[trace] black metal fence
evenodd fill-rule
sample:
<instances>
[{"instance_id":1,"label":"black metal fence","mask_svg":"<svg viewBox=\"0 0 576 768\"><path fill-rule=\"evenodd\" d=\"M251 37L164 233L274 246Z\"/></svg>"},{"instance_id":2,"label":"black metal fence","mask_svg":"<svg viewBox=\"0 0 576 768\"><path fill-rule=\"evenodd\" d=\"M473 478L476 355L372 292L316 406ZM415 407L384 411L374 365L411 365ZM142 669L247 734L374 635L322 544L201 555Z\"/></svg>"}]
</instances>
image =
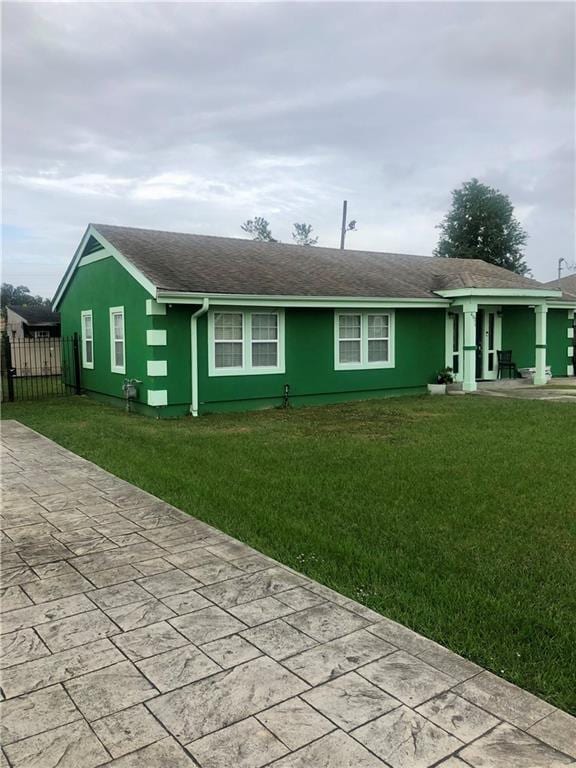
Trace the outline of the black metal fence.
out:
<instances>
[{"instance_id":1,"label":"black metal fence","mask_svg":"<svg viewBox=\"0 0 576 768\"><path fill-rule=\"evenodd\" d=\"M54 396L81 394L81 376L79 338L77 334L70 337L44 337L18 338L3 334L1 348L1 401L6 402L41 399Z\"/></svg>"}]
</instances>

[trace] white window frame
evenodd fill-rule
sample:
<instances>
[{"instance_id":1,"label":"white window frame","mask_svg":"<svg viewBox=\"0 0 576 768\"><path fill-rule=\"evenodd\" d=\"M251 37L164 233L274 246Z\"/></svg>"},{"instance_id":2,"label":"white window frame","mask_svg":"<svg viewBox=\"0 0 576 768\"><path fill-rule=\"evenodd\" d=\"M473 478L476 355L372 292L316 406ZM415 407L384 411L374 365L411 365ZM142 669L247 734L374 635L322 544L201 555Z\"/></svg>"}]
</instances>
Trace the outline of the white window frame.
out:
<instances>
[{"instance_id":1,"label":"white window frame","mask_svg":"<svg viewBox=\"0 0 576 768\"><path fill-rule=\"evenodd\" d=\"M94 369L94 337L93 314L92 310L85 310L81 312L82 360L82 367L88 369ZM92 358L90 362L87 359L87 351L86 342L91 340L92 344ZM91 332L91 337L87 338L86 334L85 321L86 318L90 318Z\"/></svg>"},{"instance_id":2,"label":"white window frame","mask_svg":"<svg viewBox=\"0 0 576 768\"><path fill-rule=\"evenodd\" d=\"M381 310L375 309L373 310L361 310L335 311L334 316L334 370L361 370L395 368L395 312L391 309ZM351 315L360 316L361 320L361 328L360 341L361 353L359 362L340 363L340 346L339 317ZM368 316L388 316L388 360L371 362L368 361Z\"/></svg>"},{"instance_id":3,"label":"white window frame","mask_svg":"<svg viewBox=\"0 0 576 768\"><path fill-rule=\"evenodd\" d=\"M125 321L124 306L118 307L110 307L109 312L110 340L111 372L115 373L126 374L126 350L125 327ZM123 345L123 358L124 364L121 366L117 366L115 362L115 343L118 341L122 341ZM122 339L116 339L115 333L114 315L121 314L122 318Z\"/></svg>"},{"instance_id":4,"label":"white window frame","mask_svg":"<svg viewBox=\"0 0 576 768\"><path fill-rule=\"evenodd\" d=\"M226 307L221 309L215 308L210 310L208 314L208 348L209 377L223 376L285 374L285 318L283 309L269 308L265 307L252 309L242 309L234 307ZM236 342L242 344L242 365L237 367L216 367L215 360L215 341L214 320L215 314L242 314L242 340ZM273 314L277 316L278 324L278 334L277 345L278 353L276 366L252 366L252 337L251 333L252 321L252 316L260 314Z\"/></svg>"}]
</instances>

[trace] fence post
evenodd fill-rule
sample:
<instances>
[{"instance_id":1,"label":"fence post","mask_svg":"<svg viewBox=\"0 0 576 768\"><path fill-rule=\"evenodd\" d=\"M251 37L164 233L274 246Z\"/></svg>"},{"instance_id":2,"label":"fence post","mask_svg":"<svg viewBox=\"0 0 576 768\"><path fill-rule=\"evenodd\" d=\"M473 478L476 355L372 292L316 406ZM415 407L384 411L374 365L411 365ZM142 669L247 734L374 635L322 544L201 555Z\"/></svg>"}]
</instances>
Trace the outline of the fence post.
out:
<instances>
[{"instance_id":1,"label":"fence post","mask_svg":"<svg viewBox=\"0 0 576 768\"><path fill-rule=\"evenodd\" d=\"M81 393L81 374L80 359L79 340L78 333L75 332L73 336L73 347L74 365L75 387L75 393L80 396Z\"/></svg>"},{"instance_id":2,"label":"fence post","mask_svg":"<svg viewBox=\"0 0 576 768\"><path fill-rule=\"evenodd\" d=\"M6 332L2 337L4 349L4 366L6 373L8 401L13 402L14 400L14 385L13 378L14 372L12 367L11 350L10 342L8 334Z\"/></svg>"}]
</instances>

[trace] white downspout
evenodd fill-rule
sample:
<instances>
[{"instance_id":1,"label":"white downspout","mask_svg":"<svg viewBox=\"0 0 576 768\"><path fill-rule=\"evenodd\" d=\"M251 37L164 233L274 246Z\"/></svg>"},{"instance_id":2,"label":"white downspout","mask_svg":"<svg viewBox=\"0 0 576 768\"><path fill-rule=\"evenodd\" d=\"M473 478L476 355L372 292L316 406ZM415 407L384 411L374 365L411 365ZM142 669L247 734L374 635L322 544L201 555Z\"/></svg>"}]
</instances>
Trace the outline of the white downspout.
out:
<instances>
[{"instance_id":1,"label":"white downspout","mask_svg":"<svg viewBox=\"0 0 576 768\"><path fill-rule=\"evenodd\" d=\"M190 410L193 417L197 417L199 400L198 393L198 349L197 326L197 319L206 313L209 307L209 299L204 297L201 308L191 315L191 373L192 395L192 401Z\"/></svg>"}]
</instances>

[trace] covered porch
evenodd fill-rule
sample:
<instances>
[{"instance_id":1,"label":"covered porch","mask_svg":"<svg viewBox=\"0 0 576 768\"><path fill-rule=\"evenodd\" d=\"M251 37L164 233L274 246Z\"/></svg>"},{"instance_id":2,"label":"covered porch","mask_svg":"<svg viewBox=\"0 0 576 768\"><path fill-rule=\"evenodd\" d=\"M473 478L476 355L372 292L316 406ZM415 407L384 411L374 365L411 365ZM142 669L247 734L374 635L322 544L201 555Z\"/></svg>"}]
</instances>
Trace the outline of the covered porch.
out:
<instances>
[{"instance_id":1,"label":"covered porch","mask_svg":"<svg viewBox=\"0 0 576 768\"><path fill-rule=\"evenodd\" d=\"M526 291L519 295L519 291L469 290L465 291L447 291L442 294L452 300L446 319L446 366L452 368L456 382L460 383L464 392L475 392L481 383L518 377L519 371L530 372L529 378L523 381L526 385L537 386L545 385L551 376L564 377L575 374L572 366L573 346L573 326L574 308L560 301L557 291ZM514 366L502 366L503 351Z\"/></svg>"}]
</instances>

